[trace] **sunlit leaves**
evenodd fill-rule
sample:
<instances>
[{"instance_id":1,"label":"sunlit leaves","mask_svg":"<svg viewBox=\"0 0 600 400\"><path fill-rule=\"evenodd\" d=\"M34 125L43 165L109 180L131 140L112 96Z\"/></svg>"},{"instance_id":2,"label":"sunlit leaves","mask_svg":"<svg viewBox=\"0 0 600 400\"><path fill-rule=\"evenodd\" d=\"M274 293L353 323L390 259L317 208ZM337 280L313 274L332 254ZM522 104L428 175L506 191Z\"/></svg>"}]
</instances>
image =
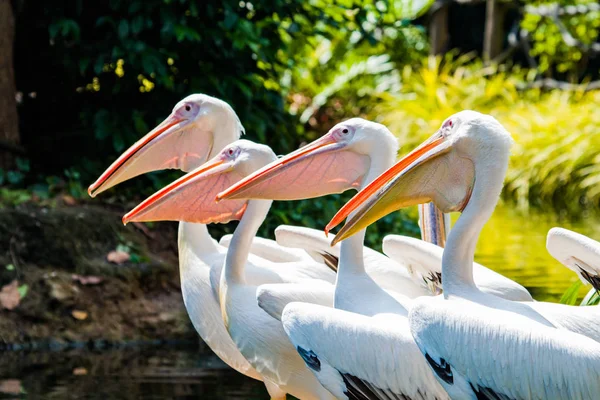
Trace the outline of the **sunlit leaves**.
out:
<instances>
[{"instance_id":1,"label":"sunlit leaves","mask_svg":"<svg viewBox=\"0 0 600 400\"><path fill-rule=\"evenodd\" d=\"M456 59L429 58L420 68L405 67L401 76L402 90L396 95L383 94L384 101L373 114L383 116L383 120L400 139L401 151L410 149L436 130L444 119L456 112L466 109L472 109L493 115L505 126L515 139L504 191L504 196L515 200L523 207L552 205L563 213L581 215L588 207L600 205L600 134L600 113L597 105L600 100L600 92L570 92L562 91L542 92L536 89L520 91L517 86L528 81L528 72L515 69L507 71L505 67L484 67L479 60L471 61L467 56Z\"/></svg>"}]
</instances>

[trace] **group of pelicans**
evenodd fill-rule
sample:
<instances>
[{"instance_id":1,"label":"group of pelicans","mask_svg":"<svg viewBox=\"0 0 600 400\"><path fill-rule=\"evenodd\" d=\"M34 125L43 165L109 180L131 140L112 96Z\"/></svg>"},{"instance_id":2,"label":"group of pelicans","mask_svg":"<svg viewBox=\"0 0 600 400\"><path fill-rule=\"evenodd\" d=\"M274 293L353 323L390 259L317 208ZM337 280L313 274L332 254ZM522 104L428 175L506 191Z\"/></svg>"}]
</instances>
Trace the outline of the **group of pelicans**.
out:
<instances>
[{"instance_id":1,"label":"group of pelicans","mask_svg":"<svg viewBox=\"0 0 600 400\"><path fill-rule=\"evenodd\" d=\"M246 376L263 381L272 399L285 399L288 393L300 399L600 399L600 308L580 307L534 301L525 287L474 262L474 254L480 231L493 212L501 192L509 158L512 137L495 118L471 110L449 116L429 139L397 162L398 141L385 126L356 117L340 123L317 140L279 159L269 147L239 138L245 132L234 110L224 101L200 93L181 100L164 121L120 156L89 189L91 197L139 174L175 167L188 173L148 198L123 217L123 222L178 220L181 288L186 308L199 335L224 362ZM255 237L273 201L314 198L351 189L359 190L322 231L303 227L281 226L275 231L276 241ZM555 227L548 235L548 250L560 261L599 289L600 243L569 231ZM422 240L389 234L383 241L383 254L362 246L367 226L397 209L419 204ZM209 235L206 224L240 220L235 233L216 241ZM462 213L450 230L448 212ZM335 236L327 232L347 218L346 223Z\"/></svg>"}]
</instances>

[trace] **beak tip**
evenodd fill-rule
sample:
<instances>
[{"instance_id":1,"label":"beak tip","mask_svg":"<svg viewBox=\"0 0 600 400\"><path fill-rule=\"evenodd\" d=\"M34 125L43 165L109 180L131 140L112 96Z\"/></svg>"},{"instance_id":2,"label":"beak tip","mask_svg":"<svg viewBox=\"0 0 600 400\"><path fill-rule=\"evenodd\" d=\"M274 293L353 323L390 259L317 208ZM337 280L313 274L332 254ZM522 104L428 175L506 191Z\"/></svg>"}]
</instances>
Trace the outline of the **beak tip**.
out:
<instances>
[{"instance_id":1,"label":"beak tip","mask_svg":"<svg viewBox=\"0 0 600 400\"><path fill-rule=\"evenodd\" d=\"M89 186L87 191L89 196L92 198L94 198L96 195L96 193L94 193L95 187L95 185L93 184Z\"/></svg>"}]
</instances>

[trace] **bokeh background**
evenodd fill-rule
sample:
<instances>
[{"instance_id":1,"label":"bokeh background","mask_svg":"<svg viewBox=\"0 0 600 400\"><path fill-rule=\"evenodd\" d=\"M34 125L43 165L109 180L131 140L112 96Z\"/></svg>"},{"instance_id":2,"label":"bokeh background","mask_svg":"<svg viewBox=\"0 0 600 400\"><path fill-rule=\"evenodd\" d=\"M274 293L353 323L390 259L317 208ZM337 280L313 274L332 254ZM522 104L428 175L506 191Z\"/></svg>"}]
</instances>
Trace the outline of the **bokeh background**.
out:
<instances>
[{"instance_id":1,"label":"bokeh background","mask_svg":"<svg viewBox=\"0 0 600 400\"><path fill-rule=\"evenodd\" d=\"M181 303L176 256L176 223L120 225L120 216L147 196L179 176L180 172L164 171L133 179L92 200L86 188L121 152L165 118L180 99L197 91L218 97L232 104L246 130L247 138L270 145L277 154L285 154L317 138L338 122L356 115L386 124L400 141L400 153L405 153L435 130L446 117L465 108L495 115L516 139L501 204L482 234L476 260L523 283L537 299L577 303L587 288L578 286L576 276L547 255L544 237L551 226L569 227L597 239L600 235L597 213L600 200L600 42L600 4L591 0L435 0L224 0L220 1L158 0L46 1L0 0L0 309L0 348L24 351L81 347L97 350L132 343L198 342ZM259 234L271 238L276 225L289 224L322 228L352 193L298 202L276 202ZM93 375L93 370L120 371L126 361L141 360L134 368L186 366L199 362L184 351L137 358L118 351L115 361L68 358L66 370L78 385L115 398L118 391L101 392L93 379L83 382L72 377ZM379 250L383 235L397 233L419 236L415 209L392 214L368 229L367 244ZM48 392L48 384L28 384L30 363L24 360L11 376L0 381L0 393ZM151 389L175 397L201 393L224 397L227 388L185 383L184 387L158 386ZM32 362L53 377L52 357L36 357ZM210 227L215 237L233 231L235 224ZM1 357L0 371L10 371L15 359ZM71 389L68 383L51 392L59 398ZM141 396L146 392L133 384L130 391Z\"/></svg>"}]
</instances>

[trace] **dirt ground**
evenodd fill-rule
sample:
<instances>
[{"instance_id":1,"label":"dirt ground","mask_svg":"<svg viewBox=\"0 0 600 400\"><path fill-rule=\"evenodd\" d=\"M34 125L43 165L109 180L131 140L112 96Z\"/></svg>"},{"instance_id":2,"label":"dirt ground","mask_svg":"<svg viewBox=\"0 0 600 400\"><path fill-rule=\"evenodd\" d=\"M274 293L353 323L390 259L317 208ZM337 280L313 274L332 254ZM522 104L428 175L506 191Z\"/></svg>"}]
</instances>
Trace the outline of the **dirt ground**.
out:
<instances>
[{"instance_id":1,"label":"dirt ground","mask_svg":"<svg viewBox=\"0 0 600 400\"><path fill-rule=\"evenodd\" d=\"M196 335L183 306L180 290L177 260L177 225L173 223L155 224L152 228L139 224L121 225L121 213L98 207L76 205L71 207L45 208L30 206L0 209L0 338L0 348L23 348L56 347L87 344L95 348L122 342L159 339L164 340L195 339ZM127 253L129 260L119 264L107 260L108 255L116 250ZM16 297L17 305L4 301L2 295ZM18 287L20 295L11 290Z\"/></svg>"}]
</instances>

